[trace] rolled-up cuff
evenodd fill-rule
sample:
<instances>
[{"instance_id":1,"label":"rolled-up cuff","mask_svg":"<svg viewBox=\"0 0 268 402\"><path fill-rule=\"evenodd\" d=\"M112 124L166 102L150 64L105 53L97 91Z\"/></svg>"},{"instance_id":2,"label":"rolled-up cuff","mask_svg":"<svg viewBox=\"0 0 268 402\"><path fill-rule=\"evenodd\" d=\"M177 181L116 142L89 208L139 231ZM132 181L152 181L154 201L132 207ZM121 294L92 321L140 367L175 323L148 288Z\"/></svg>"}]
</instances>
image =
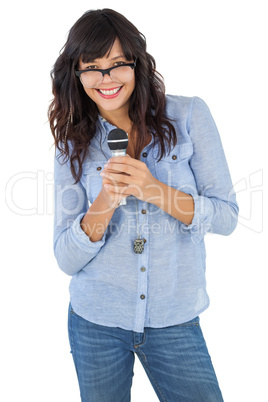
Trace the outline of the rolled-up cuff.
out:
<instances>
[{"instance_id":1,"label":"rolled-up cuff","mask_svg":"<svg viewBox=\"0 0 268 402\"><path fill-rule=\"evenodd\" d=\"M182 224L182 228L186 231L190 231L191 235L191 239L194 244L198 244L204 237L206 233L211 232L212 227L211 223L214 211L213 203L211 202L209 198L203 196L195 195L191 194L193 198L194 202L194 216L192 221L190 225Z\"/></svg>"},{"instance_id":2,"label":"rolled-up cuff","mask_svg":"<svg viewBox=\"0 0 268 402\"><path fill-rule=\"evenodd\" d=\"M101 247L105 244L106 232L106 230L101 240L94 242L91 241L89 237L83 230L81 226L81 222L83 218L85 215L85 213L80 213L74 221L71 227L70 235L73 242L77 247L84 251L87 251L91 253L95 251L97 253Z\"/></svg>"}]
</instances>

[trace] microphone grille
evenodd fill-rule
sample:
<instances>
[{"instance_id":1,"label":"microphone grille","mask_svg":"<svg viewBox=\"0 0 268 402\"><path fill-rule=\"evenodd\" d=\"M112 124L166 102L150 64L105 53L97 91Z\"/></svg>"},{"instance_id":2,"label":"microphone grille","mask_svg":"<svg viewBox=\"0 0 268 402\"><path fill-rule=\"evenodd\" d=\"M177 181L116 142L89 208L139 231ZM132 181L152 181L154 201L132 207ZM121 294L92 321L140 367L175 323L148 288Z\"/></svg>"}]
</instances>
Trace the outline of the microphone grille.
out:
<instances>
[{"instance_id":1,"label":"microphone grille","mask_svg":"<svg viewBox=\"0 0 268 402\"><path fill-rule=\"evenodd\" d=\"M111 150L116 150L127 149L128 143L128 135L124 130L120 129L114 129L110 131L108 135L107 142L110 149Z\"/></svg>"}]
</instances>

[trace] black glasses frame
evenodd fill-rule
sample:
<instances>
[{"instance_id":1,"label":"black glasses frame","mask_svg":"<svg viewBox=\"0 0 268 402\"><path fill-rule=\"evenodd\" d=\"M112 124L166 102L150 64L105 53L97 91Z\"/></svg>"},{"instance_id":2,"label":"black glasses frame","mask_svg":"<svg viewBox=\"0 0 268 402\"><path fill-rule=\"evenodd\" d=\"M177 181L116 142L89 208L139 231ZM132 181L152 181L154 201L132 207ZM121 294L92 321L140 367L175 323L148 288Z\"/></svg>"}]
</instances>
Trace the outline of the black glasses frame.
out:
<instances>
[{"instance_id":1,"label":"black glasses frame","mask_svg":"<svg viewBox=\"0 0 268 402\"><path fill-rule=\"evenodd\" d=\"M103 73L102 74L102 78L106 74L110 75L111 70L121 67L130 66L133 70L136 66L137 59L134 59L136 60L132 63L129 63L116 66L106 69L96 69L76 70L75 73L77 77L81 78L81 74L85 72L91 71L95 71Z\"/></svg>"}]
</instances>

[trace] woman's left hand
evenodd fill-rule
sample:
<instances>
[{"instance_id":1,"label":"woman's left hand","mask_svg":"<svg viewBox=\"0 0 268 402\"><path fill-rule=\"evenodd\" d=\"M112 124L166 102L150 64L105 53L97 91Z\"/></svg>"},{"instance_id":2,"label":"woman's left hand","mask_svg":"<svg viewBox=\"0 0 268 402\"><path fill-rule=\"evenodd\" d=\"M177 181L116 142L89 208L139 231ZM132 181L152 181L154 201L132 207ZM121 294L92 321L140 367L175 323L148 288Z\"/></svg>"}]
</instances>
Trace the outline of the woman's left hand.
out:
<instances>
[{"instance_id":1,"label":"woman's left hand","mask_svg":"<svg viewBox=\"0 0 268 402\"><path fill-rule=\"evenodd\" d=\"M105 184L106 190L120 194L124 194L127 196L132 195L141 200L149 202L150 199L154 198L157 192L159 198L160 183L151 173L145 163L130 157L129 155L124 156L112 157L106 164L103 171L100 175L110 180L110 184Z\"/></svg>"}]
</instances>

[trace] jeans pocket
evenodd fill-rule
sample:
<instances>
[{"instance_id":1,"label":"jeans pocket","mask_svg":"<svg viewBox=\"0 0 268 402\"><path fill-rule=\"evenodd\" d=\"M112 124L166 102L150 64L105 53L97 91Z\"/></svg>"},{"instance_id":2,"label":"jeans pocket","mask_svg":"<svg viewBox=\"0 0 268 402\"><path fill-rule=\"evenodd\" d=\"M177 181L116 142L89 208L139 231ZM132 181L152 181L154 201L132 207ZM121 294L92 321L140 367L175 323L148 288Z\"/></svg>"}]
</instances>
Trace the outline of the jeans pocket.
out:
<instances>
[{"instance_id":1,"label":"jeans pocket","mask_svg":"<svg viewBox=\"0 0 268 402\"><path fill-rule=\"evenodd\" d=\"M74 310L70 302L69 307L69 315L75 316L79 316L78 315Z\"/></svg>"},{"instance_id":2,"label":"jeans pocket","mask_svg":"<svg viewBox=\"0 0 268 402\"><path fill-rule=\"evenodd\" d=\"M70 309L69 307L70 314L75 314L75 313L73 309L71 303L70 305Z\"/></svg>"},{"instance_id":3,"label":"jeans pocket","mask_svg":"<svg viewBox=\"0 0 268 402\"><path fill-rule=\"evenodd\" d=\"M184 323L178 324L174 326L176 327L186 327L199 326L199 322L200 322L199 316L198 316L193 319Z\"/></svg>"}]
</instances>

